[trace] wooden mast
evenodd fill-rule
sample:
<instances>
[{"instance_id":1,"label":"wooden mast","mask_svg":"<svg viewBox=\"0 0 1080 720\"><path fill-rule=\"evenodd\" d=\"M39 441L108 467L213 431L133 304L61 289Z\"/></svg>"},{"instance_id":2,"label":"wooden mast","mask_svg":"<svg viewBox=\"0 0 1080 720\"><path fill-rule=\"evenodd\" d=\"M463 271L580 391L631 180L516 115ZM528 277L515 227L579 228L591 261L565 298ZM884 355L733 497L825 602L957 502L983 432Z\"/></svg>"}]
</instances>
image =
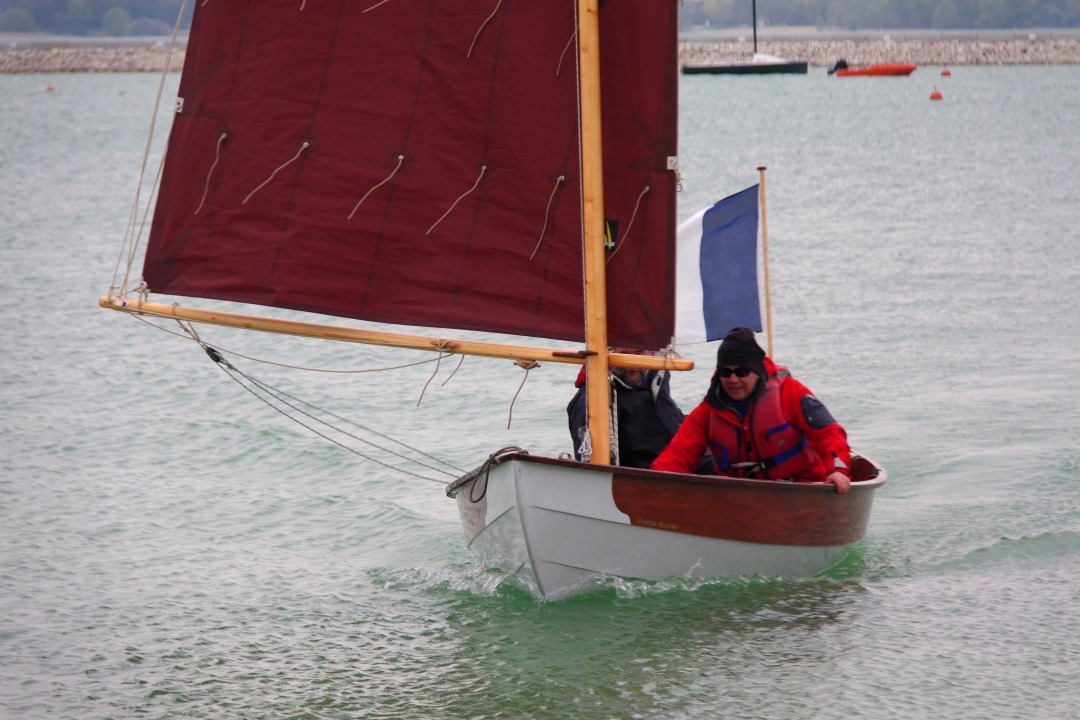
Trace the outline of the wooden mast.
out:
<instances>
[{"instance_id":1,"label":"wooden mast","mask_svg":"<svg viewBox=\"0 0 1080 720\"><path fill-rule=\"evenodd\" d=\"M757 55L758 48L757 37L756 3L756 0L752 0L752 18L753 40L753 49L754 55Z\"/></svg>"},{"instance_id":2,"label":"wooden mast","mask_svg":"<svg viewBox=\"0 0 1080 720\"><path fill-rule=\"evenodd\" d=\"M591 462L601 465L610 465L610 393L608 355L605 261L603 240L604 220L599 42L599 0L578 0L578 18L583 234L584 251L586 348L590 354L585 363L588 423L592 449Z\"/></svg>"}]
</instances>

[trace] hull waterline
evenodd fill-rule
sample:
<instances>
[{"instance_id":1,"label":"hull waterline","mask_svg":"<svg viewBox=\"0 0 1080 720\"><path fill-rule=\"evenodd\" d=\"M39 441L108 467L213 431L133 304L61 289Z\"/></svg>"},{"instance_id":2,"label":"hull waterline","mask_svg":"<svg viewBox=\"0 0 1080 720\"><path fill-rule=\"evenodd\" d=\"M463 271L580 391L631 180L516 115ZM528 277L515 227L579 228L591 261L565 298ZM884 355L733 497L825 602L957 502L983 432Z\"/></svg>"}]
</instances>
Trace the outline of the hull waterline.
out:
<instances>
[{"instance_id":1,"label":"hull waterline","mask_svg":"<svg viewBox=\"0 0 1080 720\"><path fill-rule=\"evenodd\" d=\"M672 578L703 580L735 576L810 577L838 563L851 545L865 535L874 493L885 481L885 473L862 458L859 479L846 495L837 495L831 486L684 475L623 468L600 467L570 461L515 455L457 488L456 497L468 546L486 567L506 573L506 582L525 589L541 600L555 600L595 588L611 577L656 581Z\"/></svg>"}]
</instances>

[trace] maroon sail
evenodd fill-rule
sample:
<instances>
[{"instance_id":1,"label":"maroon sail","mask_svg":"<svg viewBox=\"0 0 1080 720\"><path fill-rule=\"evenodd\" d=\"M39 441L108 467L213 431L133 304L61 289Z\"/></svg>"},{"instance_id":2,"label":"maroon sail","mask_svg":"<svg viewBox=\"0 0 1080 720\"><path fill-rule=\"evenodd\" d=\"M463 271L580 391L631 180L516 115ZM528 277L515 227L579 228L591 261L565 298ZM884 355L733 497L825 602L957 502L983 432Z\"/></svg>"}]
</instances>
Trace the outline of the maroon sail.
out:
<instances>
[{"instance_id":1,"label":"maroon sail","mask_svg":"<svg viewBox=\"0 0 1080 720\"><path fill-rule=\"evenodd\" d=\"M582 236L575 0L274 0L213 2L196 6L144 272L148 288L157 293L237 301L389 323L489 331L572 340L583 339ZM667 159L676 155L676 5L668 2L610 0L601 7L601 70L605 208L617 247L607 263L610 342L653 348L667 344L673 332L675 178Z\"/></svg>"}]
</instances>

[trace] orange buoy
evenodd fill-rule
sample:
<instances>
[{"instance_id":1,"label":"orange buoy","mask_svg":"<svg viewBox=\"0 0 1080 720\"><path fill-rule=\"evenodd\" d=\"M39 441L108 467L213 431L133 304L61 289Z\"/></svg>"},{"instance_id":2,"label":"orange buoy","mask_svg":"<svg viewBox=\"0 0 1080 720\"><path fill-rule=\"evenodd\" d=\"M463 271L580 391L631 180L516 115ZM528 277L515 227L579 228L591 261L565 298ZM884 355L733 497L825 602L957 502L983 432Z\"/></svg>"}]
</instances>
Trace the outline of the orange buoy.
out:
<instances>
[{"instance_id":1,"label":"orange buoy","mask_svg":"<svg viewBox=\"0 0 1080 720\"><path fill-rule=\"evenodd\" d=\"M46 88L46 92L52 92L56 90L56 87L52 85L48 85Z\"/></svg>"},{"instance_id":2,"label":"orange buoy","mask_svg":"<svg viewBox=\"0 0 1080 720\"><path fill-rule=\"evenodd\" d=\"M935 88L933 92L931 93L930 98L932 100L943 100L943 94Z\"/></svg>"},{"instance_id":3,"label":"orange buoy","mask_svg":"<svg viewBox=\"0 0 1080 720\"><path fill-rule=\"evenodd\" d=\"M943 77L950 77L951 75L951 71L947 68L945 68L941 70L940 75Z\"/></svg>"}]
</instances>

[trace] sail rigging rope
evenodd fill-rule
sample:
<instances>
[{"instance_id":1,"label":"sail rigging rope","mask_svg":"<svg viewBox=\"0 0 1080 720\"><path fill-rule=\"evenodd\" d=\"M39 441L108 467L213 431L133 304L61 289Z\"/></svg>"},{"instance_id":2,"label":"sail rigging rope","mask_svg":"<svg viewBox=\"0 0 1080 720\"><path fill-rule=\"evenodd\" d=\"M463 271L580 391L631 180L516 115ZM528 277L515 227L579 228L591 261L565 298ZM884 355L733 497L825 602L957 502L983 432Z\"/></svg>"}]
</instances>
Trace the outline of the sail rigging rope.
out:
<instances>
[{"instance_id":1,"label":"sail rigging rope","mask_svg":"<svg viewBox=\"0 0 1080 720\"><path fill-rule=\"evenodd\" d=\"M119 296L126 293L129 281L131 268L137 253L138 243L145 228L145 222L153 197L153 190L160 184L164 163L164 152L147 204L147 208L137 235L135 229L145 177L163 93L174 53L181 24L186 10L187 0L183 0L171 37L160 79L146 142L132 209L108 295L113 295L114 289ZM118 285L121 264L125 267L123 281Z\"/></svg>"},{"instance_id":2,"label":"sail rigging rope","mask_svg":"<svg viewBox=\"0 0 1080 720\"><path fill-rule=\"evenodd\" d=\"M461 367L466 356L462 353L459 357L459 361L457 366L455 368L449 375L440 385L440 387L445 387L451 379L455 376L457 372Z\"/></svg>"},{"instance_id":3,"label":"sail rigging rope","mask_svg":"<svg viewBox=\"0 0 1080 720\"><path fill-rule=\"evenodd\" d=\"M348 220L351 220L359 207L366 200L370 194L383 185L390 181L401 167L405 156L399 153L397 165L391 173L387 177L367 191L360 199L347 217Z\"/></svg>"},{"instance_id":4,"label":"sail rigging rope","mask_svg":"<svg viewBox=\"0 0 1080 720\"><path fill-rule=\"evenodd\" d=\"M219 163L221 146L223 142L227 137L227 133L223 132L219 136L215 151L215 158L208 172L204 187L204 191L199 205L193 214L197 215L203 207L209 191L211 179L214 171Z\"/></svg>"},{"instance_id":5,"label":"sail rigging rope","mask_svg":"<svg viewBox=\"0 0 1080 720\"><path fill-rule=\"evenodd\" d=\"M305 141L291 159L282 164L271 173L269 177L247 195L244 199L241 204L247 204L251 197L268 184L269 184L280 171L297 160L310 145L309 141Z\"/></svg>"},{"instance_id":6,"label":"sail rigging rope","mask_svg":"<svg viewBox=\"0 0 1080 720\"><path fill-rule=\"evenodd\" d=\"M480 34L486 26L498 11L500 6L501 6L502 0L498 0L494 9L490 15L484 21L474 36L472 43L467 54L467 58L471 58L472 53Z\"/></svg>"},{"instance_id":7,"label":"sail rigging rope","mask_svg":"<svg viewBox=\"0 0 1080 720\"><path fill-rule=\"evenodd\" d=\"M651 191L651 187L647 184L639 195L629 223L623 234L623 239L612 253L608 257L605 262L605 264L610 262L611 260L623 246L628 238L630 230L636 217L642 197L646 194Z\"/></svg>"},{"instance_id":8,"label":"sail rigging rope","mask_svg":"<svg viewBox=\"0 0 1080 720\"><path fill-rule=\"evenodd\" d=\"M565 175L560 175L557 179L549 199L545 213L544 225L537 243L530 257L530 261L533 260L539 248L547 229L551 206L554 198L559 188L560 184L565 181Z\"/></svg>"},{"instance_id":9,"label":"sail rigging rope","mask_svg":"<svg viewBox=\"0 0 1080 720\"><path fill-rule=\"evenodd\" d=\"M446 483L450 481L435 479L395 466L359 451L330 436L287 412L265 397L270 396L276 401L313 421L356 441L360 442L411 463L448 476L453 477L456 473L417 460L349 432L300 408L299 403L332 418L352 424L364 431L395 443L458 472L465 472L459 468L398 440L392 438L295 397L247 374L237 368L209 345L197 341L210 358L234 381L269 407L322 438L364 459L400 473L428 481ZM261 390L266 396L257 392L254 388Z\"/></svg>"},{"instance_id":10,"label":"sail rigging rope","mask_svg":"<svg viewBox=\"0 0 1080 720\"><path fill-rule=\"evenodd\" d=\"M191 324L180 320L175 320L184 332L178 333L155 324L133 313L134 318L166 333L196 342L230 378L269 407L313 433L355 455L398 472L428 481L444 483L449 481L430 478L389 464L346 445L298 419L276 405L237 377L239 376L282 404L343 435L415 464L452 477L465 470L421 450L366 426L305 401L242 372L229 362L221 353L228 353L258 362L294 369L328 372L371 372L396 368L383 368L368 370L327 370L289 365L253 358L219 348L203 340ZM292 403L301 404L338 421L345 423L395 444L446 467L454 472L432 466L360 437L315 416ZM435 361L431 359L402 366L407 367Z\"/></svg>"},{"instance_id":11,"label":"sail rigging rope","mask_svg":"<svg viewBox=\"0 0 1080 720\"><path fill-rule=\"evenodd\" d=\"M453 341L446 341L441 339L436 341L435 346L439 353L436 359L436 366L431 375L423 387L416 404L416 408L420 406L427 389L437 375L440 368L442 358L449 356L454 345ZM440 386L444 386L457 371L456 367L449 377ZM461 359L463 362L464 356ZM458 367L460 367L460 361Z\"/></svg>"},{"instance_id":12,"label":"sail rigging rope","mask_svg":"<svg viewBox=\"0 0 1080 720\"><path fill-rule=\"evenodd\" d=\"M318 368L278 362L246 355L233 350L227 349L215 343L206 343L219 352L231 355L251 361L273 366L296 370L334 374L360 374L389 371L413 367L438 361L437 357L398 365L374 368L348 369ZM155 324L140 316L136 311L132 311L128 314L135 319L163 332L186 339L194 339L189 335L181 334Z\"/></svg>"},{"instance_id":13,"label":"sail rigging rope","mask_svg":"<svg viewBox=\"0 0 1080 720\"><path fill-rule=\"evenodd\" d=\"M529 372L535 368L540 367L540 363L534 360L519 359L513 364L525 370L525 374L519 387L510 403L508 418L507 429L511 427L513 408L515 403L528 378Z\"/></svg>"},{"instance_id":14,"label":"sail rigging rope","mask_svg":"<svg viewBox=\"0 0 1080 720\"><path fill-rule=\"evenodd\" d=\"M390 1L388 0L383 0L375 4L361 12L366 13L379 7L384 4Z\"/></svg>"},{"instance_id":15,"label":"sail rigging rope","mask_svg":"<svg viewBox=\"0 0 1080 720\"><path fill-rule=\"evenodd\" d=\"M425 234L426 235L430 234L441 221L447 217L461 200L476 189L487 170L487 165L482 165L480 174L472 187L455 200L451 206L429 229Z\"/></svg>"},{"instance_id":16,"label":"sail rigging rope","mask_svg":"<svg viewBox=\"0 0 1080 720\"><path fill-rule=\"evenodd\" d=\"M575 30L571 35L569 39L560 56L559 62L557 66L556 73L556 77L560 76L562 63L566 53L569 49L575 38L577 34L576 28Z\"/></svg>"},{"instance_id":17,"label":"sail rigging rope","mask_svg":"<svg viewBox=\"0 0 1080 720\"><path fill-rule=\"evenodd\" d=\"M175 319L184 333L176 332L160 326L133 312L131 317L165 333L193 341L199 345L231 379L272 409L324 439L358 456L407 475L435 482L447 482L426 477L388 464L352 448L294 417L254 390L253 386L283 405L341 434L407 461L449 476L455 473L426 464L360 437L317 417L294 404L303 405L327 416L389 441L460 473L466 471L410 445L301 399L239 370L222 355L227 354L253 361L290 369L343 374L374 372L405 368L431 362L437 363L435 370L424 387L425 391L438 372L441 359L453 353L453 341L439 341L435 347L440 351L437 358L392 367L349 370L314 368L276 362L249 356L210 343L202 339L191 322ZM509 428L514 404L528 378L529 371L541 365L537 361L519 360L514 363L527 371L511 402L507 427ZM465 356L461 354L458 365L440 385L445 386L461 367Z\"/></svg>"}]
</instances>

